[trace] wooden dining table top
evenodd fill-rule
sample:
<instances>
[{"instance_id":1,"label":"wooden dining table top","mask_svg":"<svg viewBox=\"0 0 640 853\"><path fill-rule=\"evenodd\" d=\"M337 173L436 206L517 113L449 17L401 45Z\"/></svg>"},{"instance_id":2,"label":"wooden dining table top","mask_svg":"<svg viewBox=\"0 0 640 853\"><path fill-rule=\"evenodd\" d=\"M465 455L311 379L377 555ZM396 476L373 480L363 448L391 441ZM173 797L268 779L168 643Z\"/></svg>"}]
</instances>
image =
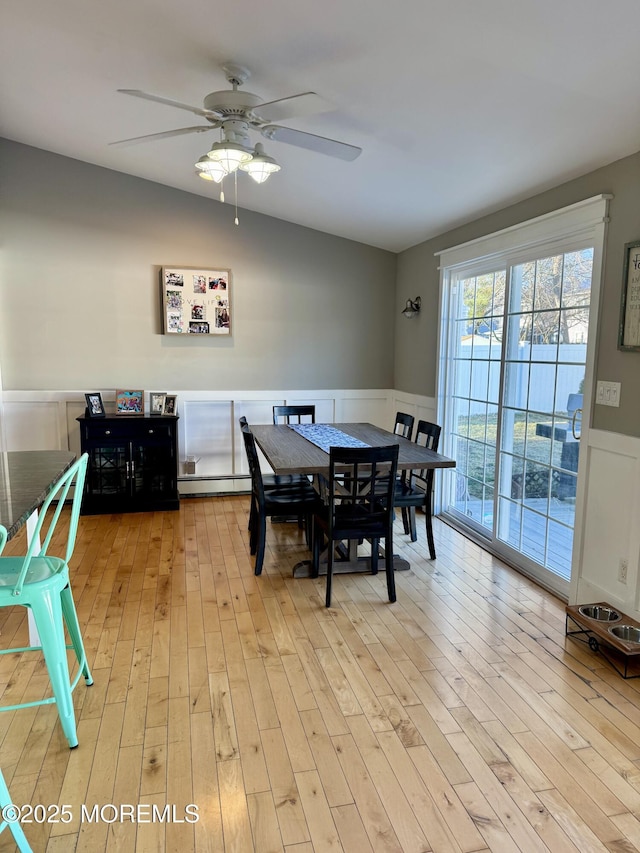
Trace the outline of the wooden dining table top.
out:
<instances>
[{"instance_id":1,"label":"wooden dining table top","mask_svg":"<svg viewBox=\"0 0 640 853\"><path fill-rule=\"evenodd\" d=\"M329 467L329 454L286 425L251 425L250 427L257 443L275 474L315 474L327 472ZM369 423L337 423L332 426L373 447L399 444L398 470L456 467L455 461L388 431Z\"/></svg>"}]
</instances>

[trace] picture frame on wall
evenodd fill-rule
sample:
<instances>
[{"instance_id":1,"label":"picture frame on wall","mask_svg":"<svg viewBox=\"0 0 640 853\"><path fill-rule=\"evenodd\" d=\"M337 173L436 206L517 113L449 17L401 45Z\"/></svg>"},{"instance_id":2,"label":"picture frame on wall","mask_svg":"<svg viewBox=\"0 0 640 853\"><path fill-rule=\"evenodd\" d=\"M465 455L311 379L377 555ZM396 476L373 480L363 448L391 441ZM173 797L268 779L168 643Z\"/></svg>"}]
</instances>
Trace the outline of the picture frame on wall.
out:
<instances>
[{"instance_id":1,"label":"picture frame on wall","mask_svg":"<svg viewBox=\"0 0 640 853\"><path fill-rule=\"evenodd\" d=\"M166 396L166 392L150 392L150 415L162 415Z\"/></svg>"},{"instance_id":2,"label":"picture frame on wall","mask_svg":"<svg viewBox=\"0 0 640 853\"><path fill-rule=\"evenodd\" d=\"M170 394L166 394L162 413L164 415L173 416L177 415L177 395Z\"/></svg>"},{"instance_id":3,"label":"picture frame on wall","mask_svg":"<svg viewBox=\"0 0 640 853\"><path fill-rule=\"evenodd\" d=\"M640 239L626 244L624 248L624 265L622 295L618 346L620 350L640 352Z\"/></svg>"},{"instance_id":4,"label":"picture frame on wall","mask_svg":"<svg viewBox=\"0 0 640 853\"><path fill-rule=\"evenodd\" d=\"M118 389L116 392L116 415L144 415L144 392L141 390Z\"/></svg>"},{"instance_id":5,"label":"picture frame on wall","mask_svg":"<svg viewBox=\"0 0 640 853\"><path fill-rule=\"evenodd\" d=\"M160 272L162 303L163 334L172 335L208 336L229 336L231 332L231 270L224 268L178 267L169 267L163 266Z\"/></svg>"},{"instance_id":6,"label":"picture frame on wall","mask_svg":"<svg viewBox=\"0 0 640 853\"><path fill-rule=\"evenodd\" d=\"M96 418L105 417L105 410L101 395L99 392L91 392L85 394L86 406L86 413L89 418Z\"/></svg>"}]
</instances>

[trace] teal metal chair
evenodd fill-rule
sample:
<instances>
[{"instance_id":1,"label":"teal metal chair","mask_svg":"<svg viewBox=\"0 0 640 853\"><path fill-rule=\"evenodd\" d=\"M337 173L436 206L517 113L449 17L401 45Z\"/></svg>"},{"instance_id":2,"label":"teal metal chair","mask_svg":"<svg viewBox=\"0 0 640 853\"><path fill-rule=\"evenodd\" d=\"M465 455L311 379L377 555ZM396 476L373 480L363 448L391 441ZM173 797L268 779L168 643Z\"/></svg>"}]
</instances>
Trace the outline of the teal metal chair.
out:
<instances>
[{"instance_id":1,"label":"teal metal chair","mask_svg":"<svg viewBox=\"0 0 640 853\"><path fill-rule=\"evenodd\" d=\"M19 807L14 805L12 800L2 773L0 770L0 813L3 819L0 825L0 834L8 827L12 834L15 842L20 853L32 853L32 849L18 820L13 818L19 817Z\"/></svg>"},{"instance_id":2,"label":"teal metal chair","mask_svg":"<svg viewBox=\"0 0 640 853\"><path fill-rule=\"evenodd\" d=\"M0 706L0 712L46 704L56 704L63 730L71 748L78 746L72 692L83 675L88 686L94 683L87 662L69 582L69 564L75 544L88 457L85 453L60 478L50 490L41 507L25 556L0 557L0 607L21 605L31 609L41 645L0 649L0 654L42 650L52 687L53 697L14 705ZM47 554L72 485L74 489L64 558ZM79 666L78 672L71 682L67 658L67 648L73 649ZM0 554L4 548L7 537L6 529L0 525ZM66 626L72 645L67 646L64 631Z\"/></svg>"}]
</instances>

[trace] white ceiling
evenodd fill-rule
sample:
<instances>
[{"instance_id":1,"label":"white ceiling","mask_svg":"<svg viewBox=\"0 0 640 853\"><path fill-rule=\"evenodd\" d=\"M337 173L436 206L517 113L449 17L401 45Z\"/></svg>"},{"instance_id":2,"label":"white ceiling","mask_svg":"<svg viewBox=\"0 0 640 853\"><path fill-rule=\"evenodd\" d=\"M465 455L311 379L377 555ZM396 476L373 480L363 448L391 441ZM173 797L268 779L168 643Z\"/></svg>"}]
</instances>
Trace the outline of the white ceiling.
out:
<instances>
[{"instance_id":1,"label":"white ceiling","mask_svg":"<svg viewBox=\"0 0 640 853\"><path fill-rule=\"evenodd\" d=\"M253 76L243 88L268 100L313 90L334 105L331 112L281 123L362 147L362 156L350 163L264 139L265 149L279 161L283 169L260 187L243 174L238 179L239 206L397 252L446 230L640 150L640 59L637 0L315 0L249 0L221 3L198 0L8 0L3 5L1 33L0 136L216 199L218 188L197 178L192 165L220 137L217 130L121 148L107 146L112 141L201 123L197 116L171 107L118 94L117 88L136 88L200 107L206 93L229 88L220 66L227 60L248 66ZM234 195L228 180L227 201Z\"/></svg>"}]
</instances>

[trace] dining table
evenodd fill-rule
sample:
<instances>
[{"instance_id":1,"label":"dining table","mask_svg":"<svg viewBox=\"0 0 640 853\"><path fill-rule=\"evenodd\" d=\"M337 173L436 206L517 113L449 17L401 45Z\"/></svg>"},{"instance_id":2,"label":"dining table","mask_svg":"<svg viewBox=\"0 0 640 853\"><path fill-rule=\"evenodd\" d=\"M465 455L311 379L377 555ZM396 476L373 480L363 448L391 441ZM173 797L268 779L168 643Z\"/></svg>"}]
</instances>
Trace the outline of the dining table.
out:
<instances>
[{"instance_id":1,"label":"dining table","mask_svg":"<svg viewBox=\"0 0 640 853\"><path fill-rule=\"evenodd\" d=\"M302 435L305 429L295 425L252 425L251 429L257 444L276 475L303 474L315 479L329 474L329 452ZM353 443L362 446L378 447L399 444L398 461L398 471L408 471L414 469L441 469L455 467L456 461L370 423L336 423L328 425L330 435L335 434L336 446L340 446L340 434L346 435L345 444ZM341 559L334 562L334 573L361 572L370 572L370 558L357 555L357 543L349 543L349 547L341 554ZM317 572L309 560L304 560L296 564L293 570L293 577L311 577L326 573L326 553L322 555ZM410 569L409 561L395 553L393 559L394 570L400 571ZM379 561L379 570L384 571L384 558ZM315 429L323 425L314 425Z\"/></svg>"},{"instance_id":2,"label":"dining table","mask_svg":"<svg viewBox=\"0 0 640 853\"><path fill-rule=\"evenodd\" d=\"M76 459L76 454L69 451L10 451L0 453L0 522L7 530L7 536L10 540L29 520L42 504L51 488Z\"/></svg>"}]
</instances>

